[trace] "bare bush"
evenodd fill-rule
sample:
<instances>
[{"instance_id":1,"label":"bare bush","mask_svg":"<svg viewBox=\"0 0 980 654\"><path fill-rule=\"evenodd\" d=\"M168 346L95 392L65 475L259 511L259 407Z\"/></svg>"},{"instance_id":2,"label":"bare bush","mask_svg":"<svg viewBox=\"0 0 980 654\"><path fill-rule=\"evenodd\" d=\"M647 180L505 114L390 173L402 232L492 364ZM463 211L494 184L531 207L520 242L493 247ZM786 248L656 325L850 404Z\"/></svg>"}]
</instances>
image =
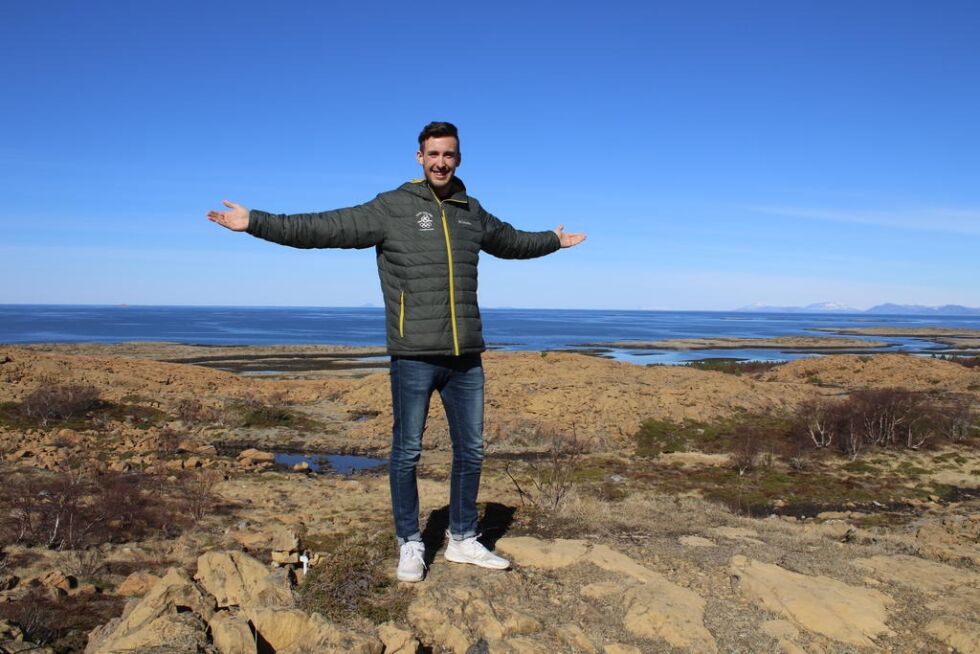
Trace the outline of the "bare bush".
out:
<instances>
[{"instance_id":1,"label":"bare bush","mask_svg":"<svg viewBox=\"0 0 980 654\"><path fill-rule=\"evenodd\" d=\"M196 520L200 520L213 510L214 505L218 500L214 492L214 488L223 478L222 472L206 469L197 473L193 473L185 479L182 485L185 499L184 506L187 512Z\"/></svg>"},{"instance_id":2,"label":"bare bush","mask_svg":"<svg viewBox=\"0 0 980 654\"><path fill-rule=\"evenodd\" d=\"M966 394L958 394L947 397L944 402L938 402L934 407L930 420L936 433L945 440L957 443L964 441L970 436L975 424L974 412L976 401L974 396Z\"/></svg>"},{"instance_id":3,"label":"bare bush","mask_svg":"<svg viewBox=\"0 0 980 654\"><path fill-rule=\"evenodd\" d=\"M92 533L102 521L101 516L89 510L84 498L92 492L91 483L76 471L49 477L19 475L8 480L4 488L11 511L6 540L57 549L78 547L88 534Z\"/></svg>"},{"instance_id":4,"label":"bare bush","mask_svg":"<svg viewBox=\"0 0 980 654\"><path fill-rule=\"evenodd\" d=\"M167 428L163 428L158 434L153 444L158 454L165 457L174 455L178 453L181 440L181 435L173 429Z\"/></svg>"},{"instance_id":5,"label":"bare bush","mask_svg":"<svg viewBox=\"0 0 980 654\"><path fill-rule=\"evenodd\" d=\"M221 410L217 408L203 403L196 399L190 398L183 398L176 403L174 408L176 417L182 422L188 425L221 423L223 416Z\"/></svg>"},{"instance_id":6,"label":"bare bush","mask_svg":"<svg viewBox=\"0 0 980 654\"><path fill-rule=\"evenodd\" d=\"M813 448L812 440L807 432L798 428L795 428L788 432L785 440L783 441L781 454L792 469L796 471L802 471L808 469L810 462L810 458Z\"/></svg>"},{"instance_id":7,"label":"bare bush","mask_svg":"<svg viewBox=\"0 0 980 654\"><path fill-rule=\"evenodd\" d=\"M807 402L801 405L796 415L798 426L809 438L818 449L828 447L833 443L834 437L839 429L838 422L841 416L839 405L828 400L817 400Z\"/></svg>"},{"instance_id":8,"label":"bare bush","mask_svg":"<svg viewBox=\"0 0 980 654\"><path fill-rule=\"evenodd\" d=\"M181 520L173 505L173 491L163 487L164 482L144 475L114 473L94 477L75 471L67 473L19 473L9 476L0 488L0 506L9 507L9 513L0 524L0 544L17 542L29 546L40 546L62 550L72 550L103 543L139 539L150 533L176 531Z\"/></svg>"},{"instance_id":9,"label":"bare bush","mask_svg":"<svg viewBox=\"0 0 980 654\"><path fill-rule=\"evenodd\" d=\"M550 432L548 449L535 455L527 464L528 470L526 474L514 475L509 464L505 470L514 485L523 504L553 512L558 510L573 485L573 476L577 461L584 451L584 444L574 435L567 439L557 432Z\"/></svg>"},{"instance_id":10,"label":"bare bush","mask_svg":"<svg viewBox=\"0 0 980 654\"><path fill-rule=\"evenodd\" d=\"M919 449L942 440L957 441L966 438L973 428L974 420L973 411L975 399L969 395L938 396L927 393L895 388L856 390L848 399L838 402L825 400L805 403L798 409L794 417L798 437L805 434L817 449L836 443L839 450L854 459L867 447Z\"/></svg>"},{"instance_id":11,"label":"bare bush","mask_svg":"<svg viewBox=\"0 0 980 654\"><path fill-rule=\"evenodd\" d=\"M850 402L854 410L854 417L860 424L864 437L868 443L879 446L892 447L898 446L903 440L907 442L909 447L919 447L928 437L928 432L921 429L919 424L925 417L925 403L923 394L902 389L886 388L856 391L851 395Z\"/></svg>"},{"instance_id":12,"label":"bare bush","mask_svg":"<svg viewBox=\"0 0 980 654\"><path fill-rule=\"evenodd\" d=\"M739 475L743 475L755 468L758 456L762 450L765 437L762 429L756 425L743 423L736 426L732 438L731 446L732 450L731 455L732 463Z\"/></svg>"},{"instance_id":13,"label":"bare bush","mask_svg":"<svg viewBox=\"0 0 980 654\"><path fill-rule=\"evenodd\" d=\"M24 594L0 603L0 618L18 626L23 632L25 642L16 645L31 643L38 646L49 646L49 649L27 648L14 651L32 651L80 652L85 650L88 632L120 614L125 599L110 594L70 595L56 600L39 588L34 588Z\"/></svg>"},{"instance_id":14,"label":"bare bush","mask_svg":"<svg viewBox=\"0 0 980 654\"><path fill-rule=\"evenodd\" d=\"M37 421L46 426L51 420L65 420L82 415L97 405L99 401L99 391L94 386L78 384L56 384L44 383L24 398L21 403L21 412L27 417Z\"/></svg>"},{"instance_id":15,"label":"bare bush","mask_svg":"<svg viewBox=\"0 0 980 654\"><path fill-rule=\"evenodd\" d=\"M105 563L105 557L102 551L98 547L90 546L84 549L72 550L68 552L64 564L65 571L72 575L84 579L95 577L102 569Z\"/></svg>"}]
</instances>

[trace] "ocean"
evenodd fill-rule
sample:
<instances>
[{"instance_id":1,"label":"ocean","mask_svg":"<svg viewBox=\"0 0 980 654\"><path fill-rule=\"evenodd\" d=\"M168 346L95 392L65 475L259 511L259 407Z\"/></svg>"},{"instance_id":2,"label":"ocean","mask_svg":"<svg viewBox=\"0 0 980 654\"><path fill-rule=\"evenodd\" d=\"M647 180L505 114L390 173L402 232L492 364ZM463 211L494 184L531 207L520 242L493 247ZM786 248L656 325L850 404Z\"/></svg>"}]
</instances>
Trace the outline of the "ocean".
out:
<instances>
[{"instance_id":1,"label":"ocean","mask_svg":"<svg viewBox=\"0 0 980 654\"><path fill-rule=\"evenodd\" d=\"M385 338L382 308L322 308L55 305L0 305L0 343L170 341L206 345L332 344L384 347ZM508 350L575 349L609 341L712 337L748 337L757 338L822 334L816 328L941 326L980 329L980 316L892 316L853 314L745 313L740 312L483 309L484 336L490 348ZM732 349L681 351L612 348L607 355L637 363L679 363L706 358L725 357L759 360L789 360L814 354L767 349ZM889 350L928 354L944 348L934 343L918 338L873 337L894 344Z\"/></svg>"}]
</instances>

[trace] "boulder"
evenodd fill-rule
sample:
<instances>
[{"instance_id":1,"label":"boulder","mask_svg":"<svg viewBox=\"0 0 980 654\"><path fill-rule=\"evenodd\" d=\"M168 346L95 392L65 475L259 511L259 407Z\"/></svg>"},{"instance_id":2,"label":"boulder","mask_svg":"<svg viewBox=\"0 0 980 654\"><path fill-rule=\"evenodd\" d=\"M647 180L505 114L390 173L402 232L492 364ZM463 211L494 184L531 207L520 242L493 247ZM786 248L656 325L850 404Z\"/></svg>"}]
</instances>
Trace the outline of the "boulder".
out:
<instances>
[{"instance_id":1,"label":"boulder","mask_svg":"<svg viewBox=\"0 0 980 654\"><path fill-rule=\"evenodd\" d=\"M135 652L158 652L162 646L168 654L196 654L206 649L208 642L204 623L198 615L191 613L173 613L160 615L147 623L137 630L117 636L113 636L109 642L93 645L93 637L90 633L89 646L85 649L86 654L131 654ZM114 620L105 626L114 624Z\"/></svg>"},{"instance_id":2,"label":"boulder","mask_svg":"<svg viewBox=\"0 0 980 654\"><path fill-rule=\"evenodd\" d=\"M211 635L213 644L220 654L258 654L257 644L248 621L245 616L238 613L233 613L226 611L219 611L213 616L208 625Z\"/></svg>"},{"instance_id":3,"label":"boulder","mask_svg":"<svg viewBox=\"0 0 980 654\"><path fill-rule=\"evenodd\" d=\"M161 578L147 571L137 571L130 574L117 588L116 593L121 596L128 597L146 594Z\"/></svg>"},{"instance_id":4,"label":"boulder","mask_svg":"<svg viewBox=\"0 0 980 654\"><path fill-rule=\"evenodd\" d=\"M286 569L272 571L261 562L245 553L230 551L210 551L200 556L197 565L198 569L195 578L215 599L219 607L239 606L243 607L291 607L295 605L289 573Z\"/></svg>"},{"instance_id":5,"label":"boulder","mask_svg":"<svg viewBox=\"0 0 980 654\"><path fill-rule=\"evenodd\" d=\"M384 646L384 654L417 654L421 646L419 640L409 631L400 628L391 622L387 622L379 626L378 631L378 635Z\"/></svg>"},{"instance_id":6,"label":"boulder","mask_svg":"<svg viewBox=\"0 0 980 654\"><path fill-rule=\"evenodd\" d=\"M582 627L573 623L565 623L558 628L557 633L560 638L571 648L575 651L583 652L587 654L596 654L598 650Z\"/></svg>"},{"instance_id":7,"label":"boulder","mask_svg":"<svg viewBox=\"0 0 980 654\"><path fill-rule=\"evenodd\" d=\"M10 574L0 574L0 592L10 590L16 587L20 580L16 575Z\"/></svg>"},{"instance_id":8,"label":"boulder","mask_svg":"<svg viewBox=\"0 0 980 654\"><path fill-rule=\"evenodd\" d=\"M248 448L240 452L237 458L240 463L244 465L253 465L259 463L270 463L274 462L275 457L274 453L262 451L254 448Z\"/></svg>"},{"instance_id":9,"label":"boulder","mask_svg":"<svg viewBox=\"0 0 980 654\"><path fill-rule=\"evenodd\" d=\"M14 625L2 618L0 618L0 640L7 641L23 641L23 633L20 627Z\"/></svg>"},{"instance_id":10,"label":"boulder","mask_svg":"<svg viewBox=\"0 0 980 654\"><path fill-rule=\"evenodd\" d=\"M295 530L285 525L276 525L260 531L237 530L229 532L229 536L244 547L250 549L267 549L276 551L293 552L299 550L299 540Z\"/></svg>"},{"instance_id":11,"label":"boulder","mask_svg":"<svg viewBox=\"0 0 980 654\"><path fill-rule=\"evenodd\" d=\"M167 643L173 652L195 652L204 647L207 641L203 621L212 618L214 611L214 600L203 593L182 568L171 568L141 600L130 600L121 618L115 618L105 625L97 628L90 633L86 654L109 654Z\"/></svg>"},{"instance_id":12,"label":"boulder","mask_svg":"<svg viewBox=\"0 0 980 654\"><path fill-rule=\"evenodd\" d=\"M342 629L329 622L318 613L308 614L299 609L279 608L251 608L245 612L258 636L260 644L264 643L278 654L302 654L308 652L341 652L355 654L381 654L384 646L377 637Z\"/></svg>"},{"instance_id":13,"label":"boulder","mask_svg":"<svg viewBox=\"0 0 980 654\"><path fill-rule=\"evenodd\" d=\"M52 571L41 576L37 579L41 585L50 588L55 588L66 593L74 588L78 585L77 579L70 575L66 575L60 571Z\"/></svg>"},{"instance_id":14,"label":"boulder","mask_svg":"<svg viewBox=\"0 0 980 654\"><path fill-rule=\"evenodd\" d=\"M276 551L271 552L271 559L273 563L280 565L295 565L300 563L298 552Z\"/></svg>"}]
</instances>

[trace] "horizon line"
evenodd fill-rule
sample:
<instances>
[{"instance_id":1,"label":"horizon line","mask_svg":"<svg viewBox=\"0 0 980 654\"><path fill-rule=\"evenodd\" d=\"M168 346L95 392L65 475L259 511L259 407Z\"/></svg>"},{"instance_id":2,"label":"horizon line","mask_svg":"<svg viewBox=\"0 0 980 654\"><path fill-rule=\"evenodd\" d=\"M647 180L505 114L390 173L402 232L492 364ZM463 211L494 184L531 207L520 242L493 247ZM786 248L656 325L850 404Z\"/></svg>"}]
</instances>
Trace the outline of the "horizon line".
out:
<instances>
[{"instance_id":1,"label":"horizon line","mask_svg":"<svg viewBox=\"0 0 980 654\"><path fill-rule=\"evenodd\" d=\"M730 309L682 309L660 308L586 308L579 307L553 308L510 306L483 306L480 310L555 311L593 311L660 312L776 314L783 313L818 315L854 315L863 314L876 306L889 305L909 307L917 307L934 310L943 307L959 307L980 313L980 308L957 304L948 304L934 306L917 304L900 305L892 302L883 302L864 309L851 307L847 310L837 311L805 310L808 305L796 306L759 305L758 308L746 307ZM362 305L247 305L225 304L152 304L130 303L10 303L0 302L0 307L81 307L104 308L201 308L248 309L369 309L385 310L383 306L370 304ZM922 315L918 314L897 313L889 315ZM790 309L783 312L779 309ZM962 314L950 314L956 316Z\"/></svg>"}]
</instances>

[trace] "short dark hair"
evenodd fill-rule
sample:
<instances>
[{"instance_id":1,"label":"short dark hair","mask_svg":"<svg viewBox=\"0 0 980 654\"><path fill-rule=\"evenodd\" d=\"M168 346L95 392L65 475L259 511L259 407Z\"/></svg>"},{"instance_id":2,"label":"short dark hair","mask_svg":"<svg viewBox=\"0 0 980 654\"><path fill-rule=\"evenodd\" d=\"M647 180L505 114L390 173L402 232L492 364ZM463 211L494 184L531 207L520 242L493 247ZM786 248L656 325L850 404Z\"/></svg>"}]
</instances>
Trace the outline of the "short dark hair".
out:
<instances>
[{"instance_id":1,"label":"short dark hair","mask_svg":"<svg viewBox=\"0 0 980 654\"><path fill-rule=\"evenodd\" d=\"M428 138L439 137L453 137L457 139L457 145L459 142L458 131L456 126L449 122L435 121L426 125L420 133L418 139L420 152L423 148L424 143ZM459 149L459 144L456 148Z\"/></svg>"}]
</instances>

